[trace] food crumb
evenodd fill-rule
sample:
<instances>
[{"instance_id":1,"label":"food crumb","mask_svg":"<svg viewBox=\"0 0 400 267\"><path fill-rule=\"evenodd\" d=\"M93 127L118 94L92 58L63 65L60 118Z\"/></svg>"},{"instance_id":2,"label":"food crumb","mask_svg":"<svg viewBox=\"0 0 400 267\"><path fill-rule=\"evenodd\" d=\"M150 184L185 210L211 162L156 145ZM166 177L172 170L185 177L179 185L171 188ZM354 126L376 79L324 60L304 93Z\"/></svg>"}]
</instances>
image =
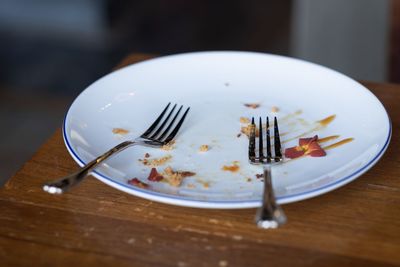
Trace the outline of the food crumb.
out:
<instances>
[{"instance_id":1,"label":"food crumb","mask_svg":"<svg viewBox=\"0 0 400 267\"><path fill-rule=\"evenodd\" d=\"M144 159L139 159L139 161L143 163L143 164L147 166L154 167L162 165L168 162L172 157L173 156L169 155L159 158L150 159L147 157L146 159L146 154Z\"/></svg>"},{"instance_id":2,"label":"food crumb","mask_svg":"<svg viewBox=\"0 0 400 267\"><path fill-rule=\"evenodd\" d=\"M187 188L193 189L197 187L193 184L187 184Z\"/></svg>"},{"instance_id":3,"label":"food crumb","mask_svg":"<svg viewBox=\"0 0 400 267\"><path fill-rule=\"evenodd\" d=\"M275 113L278 112L279 112L279 108L275 106L272 106L271 111Z\"/></svg>"},{"instance_id":4,"label":"food crumb","mask_svg":"<svg viewBox=\"0 0 400 267\"><path fill-rule=\"evenodd\" d=\"M247 182L251 182L252 180L249 176L246 180Z\"/></svg>"},{"instance_id":5,"label":"food crumb","mask_svg":"<svg viewBox=\"0 0 400 267\"><path fill-rule=\"evenodd\" d=\"M201 145L199 149L200 152L205 152L209 150L209 146L207 145Z\"/></svg>"},{"instance_id":6,"label":"food crumb","mask_svg":"<svg viewBox=\"0 0 400 267\"><path fill-rule=\"evenodd\" d=\"M257 174L255 175L257 179L260 179L264 177L264 175L262 174Z\"/></svg>"},{"instance_id":7,"label":"food crumb","mask_svg":"<svg viewBox=\"0 0 400 267\"><path fill-rule=\"evenodd\" d=\"M240 138L242 134L243 133L239 133L235 136L238 138Z\"/></svg>"},{"instance_id":8,"label":"food crumb","mask_svg":"<svg viewBox=\"0 0 400 267\"><path fill-rule=\"evenodd\" d=\"M251 133L252 129L254 126L251 124L249 124L246 126L241 127L241 133L242 133L249 137ZM259 132L258 127L255 127L255 136L257 137L259 136Z\"/></svg>"},{"instance_id":9,"label":"food crumb","mask_svg":"<svg viewBox=\"0 0 400 267\"><path fill-rule=\"evenodd\" d=\"M222 170L227 171L233 172L237 172L240 168L237 161L236 161L232 163L234 164L233 165L229 165L229 166L224 165L222 168Z\"/></svg>"},{"instance_id":10,"label":"food crumb","mask_svg":"<svg viewBox=\"0 0 400 267\"><path fill-rule=\"evenodd\" d=\"M145 153L144 158L149 158L150 156L150 154L149 153Z\"/></svg>"},{"instance_id":11,"label":"food crumb","mask_svg":"<svg viewBox=\"0 0 400 267\"><path fill-rule=\"evenodd\" d=\"M210 185L209 182L204 182L203 185L204 188L207 189L211 186Z\"/></svg>"},{"instance_id":12,"label":"food crumb","mask_svg":"<svg viewBox=\"0 0 400 267\"><path fill-rule=\"evenodd\" d=\"M114 134L125 135L129 133L129 130L128 130L121 128L113 128L112 131Z\"/></svg>"},{"instance_id":13,"label":"food crumb","mask_svg":"<svg viewBox=\"0 0 400 267\"><path fill-rule=\"evenodd\" d=\"M176 142L175 140L171 140L171 141L161 147L161 149L168 151L172 150L173 148L174 150L174 146Z\"/></svg>"},{"instance_id":14,"label":"food crumb","mask_svg":"<svg viewBox=\"0 0 400 267\"><path fill-rule=\"evenodd\" d=\"M260 105L259 103L247 103L243 105L249 108L255 109L261 106Z\"/></svg>"},{"instance_id":15,"label":"food crumb","mask_svg":"<svg viewBox=\"0 0 400 267\"><path fill-rule=\"evenodd\" d=\"M250 119L245 117L240 117L240 123L242 123L246 124L250 123Z\"/></svg>"},{"instance_id":16,"label":"food crumb","mask_svg":"<svg viewBox=\"0 0 400 267\"><path fill-rule=\"evenodd\" d=\"M206 189L208 189L210 186L210 182L201 180L197 180L198 183L202 184L202 186Z\"/></svg>"},{"instance_id":17,"label":"food crumb","mask_svg":"<svg viewBox=\"0 0 400 267\"><path fill-rule=\"evenodd\" d=\"M150 181L157 182L162 181L164 177L160 174L157 172L156 168L152 168L149 175L147 179Z\"/></svg>"},{"instance_id":18,"label":"food crumb","mask_svg":"<svg viewBox=\"0 0 400 267\"><path fill-rule=\"evenodd\" d=\"M169 166L166 168L165 168L163 173L161 174L166 181L171 185L176 187L180 186L184 178L192 176L194 176L196 173L188 171L175 171Z\"/></svg>"},{"instance_id":19,"label":"food crumb","mask_svg":"<svg viewBox=\"0 0 400 267\"><path fill-rule=\"evenodd\" d=\"M139 179L135 177L135 178L128 180L128 184L139 187L140 188L148 188L149 186L149 185L145 183L140 181Z\"/></svg>"}]
</instances>

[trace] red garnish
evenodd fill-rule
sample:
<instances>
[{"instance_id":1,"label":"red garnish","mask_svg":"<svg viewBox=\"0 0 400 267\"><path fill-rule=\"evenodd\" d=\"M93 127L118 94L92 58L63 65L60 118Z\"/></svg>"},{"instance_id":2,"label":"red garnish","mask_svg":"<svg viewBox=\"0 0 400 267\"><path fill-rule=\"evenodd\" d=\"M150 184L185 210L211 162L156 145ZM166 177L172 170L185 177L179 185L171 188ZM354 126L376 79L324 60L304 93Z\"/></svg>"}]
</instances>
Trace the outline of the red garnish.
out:
<instances>
[{"instance_id":1,"label":"red garnish","mask_svg":"<svg viewBox=\"0 0 400 267\"><path fill-rule=\"evenodd\" d=\"M148 188L149 186L149 185L145 183L140 181L139 179L135 177L135 178L128 180L128 184L136 186L142 188Z\"/></svg>"},{"instance_id":2,"label":"red garnish","mask_svg":"<svg viewBox=\"0 0 400 267\"><path fill-rule=\"evenodd\" d=\"M150 181L157 182L162 181L164 177L157 172L156 168L152 168L150 173L147 179Z\"/></svg>"},{"instance_id":3,"label":"red garnish","mask_svg":"<svg viewBox=\"0 0 400 267\"><path fill-rule=\"evenodd\" d=\"M293 159L296 158L300 157L304 155L309 155L312 157L321 157L326 155L326 152L322 149L318 143L318 137L316 134L314 137L310 138L300 138L299 141L299 145L297 146L285 149L285 157Z\"/></svg>"}]
</instances>

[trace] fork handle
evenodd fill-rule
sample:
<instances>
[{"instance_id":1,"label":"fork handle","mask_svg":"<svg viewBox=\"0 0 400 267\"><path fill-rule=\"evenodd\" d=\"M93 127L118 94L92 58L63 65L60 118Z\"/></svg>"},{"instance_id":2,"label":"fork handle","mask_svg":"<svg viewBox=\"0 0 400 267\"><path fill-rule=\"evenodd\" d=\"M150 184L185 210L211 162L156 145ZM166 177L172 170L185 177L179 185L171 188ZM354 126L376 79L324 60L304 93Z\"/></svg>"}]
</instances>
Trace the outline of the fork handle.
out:
<instances>
[{"instance_id":1,"label":"fork handle","mask_svg":"<svg viewBox=\"0 0 400 267\"><path fill-rule=\"evenodd\" d=\"M256 222L258 227L266 229L272 228L276 228L285 223L286 223L287 219L282 209L276 202L272 184L271 166L263 166L264 178L264 190L263 194L262 205L259 209L256 216Z\"/></svg>"},{"instance_id":2,"label":"fork handle","mask_svg":"<svg viewBox=\"0 0 400 267\"><path fill-rule=\"evenodd\" d=\"M43 190L49 193L54 194L60 194L65 192L78 184L86 177L90 174L90 172L102 162L107 159L111 156L125 149L130 146L134 145L137 142L133 141L125 141L112 148L103 154L99 156L87 164L78 171L58 180L49 182L43 185Z\"/></svg>"}]
</instances>

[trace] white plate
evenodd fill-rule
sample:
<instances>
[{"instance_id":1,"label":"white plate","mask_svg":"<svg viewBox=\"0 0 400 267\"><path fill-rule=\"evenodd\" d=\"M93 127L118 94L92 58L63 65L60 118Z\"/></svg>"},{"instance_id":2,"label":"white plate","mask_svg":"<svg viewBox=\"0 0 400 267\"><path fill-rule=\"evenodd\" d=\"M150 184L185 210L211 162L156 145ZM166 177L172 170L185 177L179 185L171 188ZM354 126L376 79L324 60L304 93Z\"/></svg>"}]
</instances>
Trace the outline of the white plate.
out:
<instances>
[{"instance_id":1,"label":"white plate","mask_svg":"<svg viewBox=\"0 0 400 267\"><path fill-rule=\"evenodd\" d=\"M81 93L71 106L66 115L63 130L65 143L74 160L81 166L120 142L140 135L158 115L167 102L179 103L190 106L191 110L177 137L176 148L170 151L140 147L130 148L110 159L93 173L95 177L109 185L125 192L152 200L177 205L206 208L246 208L259 206L262 192L262 181L255 176L261 172L261 167L248 165L247 154L247 136L236 137L241 128L240 117L261 116L277 116L280 121L280 131L286 148L297 144L297 139L290 140L302 133L308 132L306 136L318 134L320 138L335 135L340 137L320 145L326 146L344 139L355 138L352 142L327 151L327 156L318 158L306 157L286 162L274 168L273 181L279 203L287 203L317 196L344 185L364 173L378 161L388 146L391 134L391 123L383 106L371 92L355 81L339 73L318 65L285 57L257 53L239 52L199 52L164 57L135 64L114 72L98 80ZM181 186L174 187L162 182L147 182L147 178L150 168L139 162L147 151L152 157L172 156L170 162L157 168L161 172L167 165L176 170L196 172L196 176L185 178ZM147 190L130 185L126 181L135 177L151 185ZM335 114L335 119L328 125L314 131L317 121ZM230 166L236 161L240 168L238 172L223 171L223 166ZM129 130L129 134L121 135L112 133L113 128L123 128ZM261 103L260 107L256 109L245 107L244 103ZM209 152L199 153L199 147L204 144L210 145ZM271 112L274 106L279 108L279 112Z\"/></svg>"}]
</instances>

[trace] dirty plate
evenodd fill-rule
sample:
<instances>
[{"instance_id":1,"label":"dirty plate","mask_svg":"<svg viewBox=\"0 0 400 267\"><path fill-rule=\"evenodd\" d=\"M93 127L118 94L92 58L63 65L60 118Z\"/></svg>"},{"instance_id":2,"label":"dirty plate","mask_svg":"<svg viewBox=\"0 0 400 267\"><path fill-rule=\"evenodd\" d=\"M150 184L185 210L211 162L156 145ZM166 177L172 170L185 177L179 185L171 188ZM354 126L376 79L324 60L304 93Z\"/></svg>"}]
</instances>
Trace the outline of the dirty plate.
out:
<instances>
[{"instance_id":1,"label":"dirty plate","mask_svg":"<svg viewBox=\"0 0 400 267\"><path fill-rule=\"evenodd\" d=\"M327 156L318 158L306 157L289 160L273 169L274 185L279 203L288 203L316 196L342 186L360 176L377 162L388 146L391 134L391 124L384 107L370 91L355 81L335 71L310 63L285 57L257 53L237 52L200 52L164 57L135 64L114 72L93 83L77 97L66 114L63 130L64 139L68 150L76 162L81 166L120 142L141 135L169 101L190 106L191 110L177 137L172 150L132 147L115 156L97 168L93 175L105 183L120 190L143 198L176 205L205 208L245 208L260 206L262 188L261 167L248 164L247 155L248 138L241 130L251 116L277 116L280 122L280 129L284 148L296 145L300 136L308 137L316 134L323 139L321 146L326 148ZM190 171L196 174L185 178L180 186L174 187L165 182L151 182L147 180L151 167L142 163L146 152L149 156L148 161L167 157L167 162L155 168L161 173L169 166L176 171ZM134 177L149 185L146 189L127 183ZM208 145L209 151L200 151L201 145Z\"/></svg>"}]
</instances>

